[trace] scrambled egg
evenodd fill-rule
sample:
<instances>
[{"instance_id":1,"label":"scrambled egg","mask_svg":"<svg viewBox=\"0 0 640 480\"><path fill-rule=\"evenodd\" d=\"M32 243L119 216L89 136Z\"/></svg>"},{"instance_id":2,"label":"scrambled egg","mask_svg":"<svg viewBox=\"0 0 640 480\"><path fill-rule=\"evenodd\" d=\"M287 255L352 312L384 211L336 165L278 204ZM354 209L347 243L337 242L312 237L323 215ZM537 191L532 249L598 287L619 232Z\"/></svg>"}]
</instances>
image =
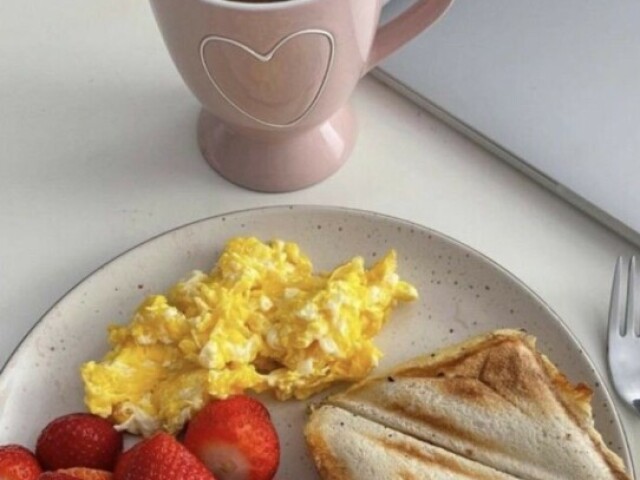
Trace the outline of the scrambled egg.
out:
<instances>
[{"instance_id":1,"label":"scrambled egg","mask_svg":"<svg viewBox=\"0 0 640 480\"><path fill-rule=\"evenodd\" d=\"M230 241L210 275L197 271L162 295L149 296L138 308L129 325L109 327L109 339L112 349L101 362L89 362L82 367L87 406L92 413L112 419L120 429L146 436L160 429L175 433L211 398L221 398L248 390L258 392L273 391L280 400L292 398L303 399L327 387L334 381L361 379L376 365L382 354L371 341L384 324L392 307L399 301L409 301L417 298L416 288L400 280L396 272L396 253L391 251L370 269L366 270L362 257L356 257L327 274L314 274L311 260L300 251L298 244L276 241L266 244L255 238L240 237Z\"/></svg>"}]
</instances>

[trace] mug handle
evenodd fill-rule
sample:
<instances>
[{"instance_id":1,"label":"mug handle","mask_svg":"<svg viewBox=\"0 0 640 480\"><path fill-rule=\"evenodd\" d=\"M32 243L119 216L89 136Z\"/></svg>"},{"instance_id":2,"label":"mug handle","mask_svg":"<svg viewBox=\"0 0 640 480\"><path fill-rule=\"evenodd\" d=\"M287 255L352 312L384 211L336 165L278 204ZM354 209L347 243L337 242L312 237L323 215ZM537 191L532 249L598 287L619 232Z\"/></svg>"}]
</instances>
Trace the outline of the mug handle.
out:
<instances>
[{"instance_id":1,"label":"mug handle","mask_svg":"<svg viewBox=\"0 0 640 480\"><path fill-rule=\"evenodd\" d=\"M388 56L401 47L431 25L442 16L453 2L453 0L418 0L416 3L392 20L378 28L367 65L365 72L369 71L377 65Z\"/></svg>"}]
</instances>

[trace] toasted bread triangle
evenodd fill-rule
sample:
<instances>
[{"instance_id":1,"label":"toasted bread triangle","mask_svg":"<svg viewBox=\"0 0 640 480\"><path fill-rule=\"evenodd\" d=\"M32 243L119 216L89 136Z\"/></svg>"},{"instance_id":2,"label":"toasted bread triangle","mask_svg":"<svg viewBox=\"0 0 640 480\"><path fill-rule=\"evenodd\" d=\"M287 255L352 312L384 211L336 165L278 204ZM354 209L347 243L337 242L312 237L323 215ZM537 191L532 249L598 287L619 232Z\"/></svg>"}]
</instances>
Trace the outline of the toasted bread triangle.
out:
<instances>
[{"instance_id":1,"label":"toasted bread triangle","mask_svg":"<svg viewBox=\"0 0 640 480\"><path fill-rule=\"evenodd\" d=\"M337 407L325 405L313 411L305 429L305 435L311 453L321 475L324 480L357 480L361 479L374 480L408 479L433 480L518 480L514 477L500 472L381 425Z\"/></svg>"},{"instance_id":2,"label":"toasted bread triangle","mask_svg":"<svg viewBox=\"0 0 640 480\"><path fill-rule=\"evenodd\" d=\"M606 447L594 426L590 407L591 391L584 385L573 386L546 357L536 351L534 337L517 330L499 330L405 363L385 375L364 380L340 394L328 398L327 403L342 408L380 424L501 471L526 480L586 480L629 479L621 459Z\"/></svg>"}]
</instances>

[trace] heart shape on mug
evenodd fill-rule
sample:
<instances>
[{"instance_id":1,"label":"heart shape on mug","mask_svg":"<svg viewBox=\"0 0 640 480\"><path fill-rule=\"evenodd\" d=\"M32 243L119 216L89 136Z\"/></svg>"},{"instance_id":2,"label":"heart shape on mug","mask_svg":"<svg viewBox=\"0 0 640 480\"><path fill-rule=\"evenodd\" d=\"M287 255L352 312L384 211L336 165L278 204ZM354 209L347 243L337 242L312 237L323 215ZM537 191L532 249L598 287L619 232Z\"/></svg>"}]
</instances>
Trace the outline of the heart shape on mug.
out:
<instances>
[{"instance_id":1,"label":"heart shape on mug","mask_svg":"<svg viewBox=\"0 0 640 480\"><path fill-rule=\"evenodd\" d=\"M318 102L327 84L335 55L335 40L331 33L318 29L306 29L287 35L265 53L260 53L242 42L218 35L209 35L200 44L200 54L203 67L209 80L223 98L239 112L261 125L278 128L291 127L303 120L313 109Z\"/></svg>"}]
</instances>

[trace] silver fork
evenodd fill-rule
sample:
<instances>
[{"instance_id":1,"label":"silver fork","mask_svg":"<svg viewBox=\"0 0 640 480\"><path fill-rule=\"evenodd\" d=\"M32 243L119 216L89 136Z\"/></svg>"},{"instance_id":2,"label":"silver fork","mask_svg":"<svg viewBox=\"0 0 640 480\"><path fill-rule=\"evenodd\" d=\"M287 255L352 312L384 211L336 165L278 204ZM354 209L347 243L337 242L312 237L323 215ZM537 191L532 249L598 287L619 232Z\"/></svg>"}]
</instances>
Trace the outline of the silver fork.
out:
<instances>
[{"instance_id":1,"label":"silver fork","mask_svg":"<svg viewBox=\"0 0 640 480\"><path fill-rule=\"evenodd\" d=\"M613 383L620 397L634 409L640 415L640 316L637 311L637 307L640 303L640 294L638 290L640 283L636 269L636 258L634 255L628 263L628 268L624 269L624 261L622 257L617 258L613 282L609 315L608 334L608 359L609 369ZM626 289L624 282L626 276Z\"/></svg>"}]
</instances>

